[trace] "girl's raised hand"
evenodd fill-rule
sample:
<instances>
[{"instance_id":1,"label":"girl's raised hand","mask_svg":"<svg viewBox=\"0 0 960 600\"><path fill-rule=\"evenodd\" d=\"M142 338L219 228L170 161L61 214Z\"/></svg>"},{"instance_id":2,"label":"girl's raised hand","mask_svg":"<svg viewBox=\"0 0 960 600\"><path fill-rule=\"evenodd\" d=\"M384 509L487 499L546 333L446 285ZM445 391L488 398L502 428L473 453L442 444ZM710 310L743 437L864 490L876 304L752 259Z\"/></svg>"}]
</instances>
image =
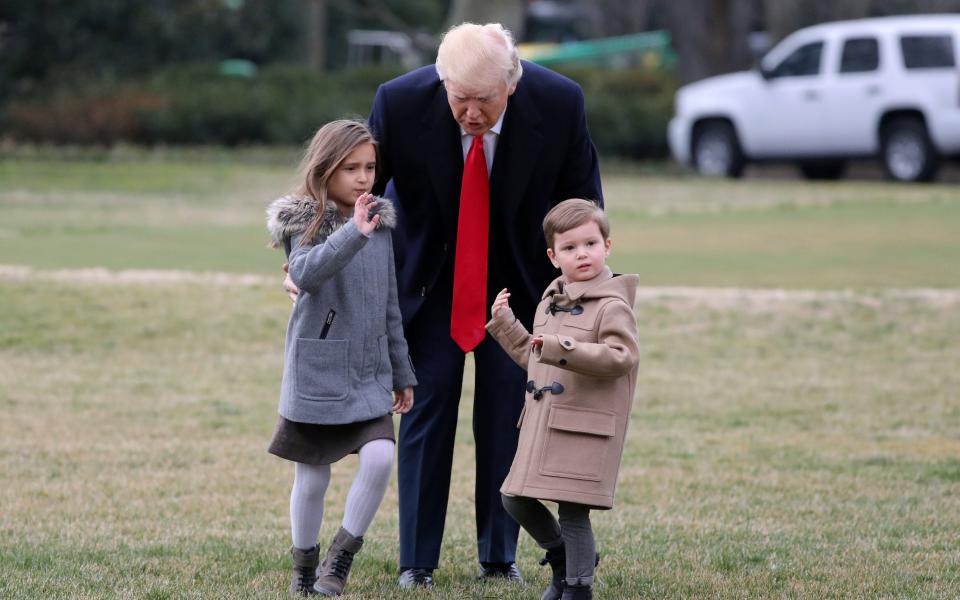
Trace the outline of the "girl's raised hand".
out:
<instances>
[{"instance_id":1,"label":"girl's raised hand","mask_svg":"<svg viewBox=\"0 0 960 600\"><path fill-rule=\"evenodd\" d=\"M380 215L376 214L371 218L369 217L370 211L378 204L376 199L371 193L364 193L359 196L355 204L353 219L358 229L363 235L368 236L375 230L380 220Z\"/></svg>"},{"instance_id":2,"label":"girl's raised hand","mask_svg":"<svg viewBox=\"0 0 960 600\"><path fill-rule=\"evenodd\" d=\"M507 288L503 288L497 295L494 302L491 307L491 316L495 317L499 311L504 308L509 308L509 304L508 302L510 295Z\"/></svg>"}]
</instances>

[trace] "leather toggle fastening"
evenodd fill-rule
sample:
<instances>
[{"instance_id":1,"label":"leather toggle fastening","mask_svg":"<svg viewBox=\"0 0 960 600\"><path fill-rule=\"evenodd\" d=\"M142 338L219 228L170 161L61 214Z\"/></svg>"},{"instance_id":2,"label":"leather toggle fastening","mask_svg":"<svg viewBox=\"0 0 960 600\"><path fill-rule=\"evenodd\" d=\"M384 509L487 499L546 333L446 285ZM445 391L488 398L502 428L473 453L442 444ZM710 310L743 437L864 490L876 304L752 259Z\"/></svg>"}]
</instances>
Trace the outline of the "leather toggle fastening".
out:
<instances>
[{"instance_id":1,"label":"leather toggle fastening","mask_svg":"<svg viewBox=\"0 0 960 600\"><path fill-rule=\"evenodd\" d=\"M551 302L546 311L553 315L554 315L558 312L567 312L573 315L578 315L583 313L583 309L582 305L576 305L570 308L566 308L558 305L558 304Z\"/></svg>"},{"instance_id":2,"label":"leather toggle fastening","mask_svg":"<svg viewBox=\"0 0 960 600\"><path fill-rule=\"evenodd\" d=\"M551 385L542 387L538 389L534 381L531 380L527 382L526 391L532 393L535 400L540 400L545 392L549 392L555 395L563 394L564 386L558 382L553 382Z\"/></svg>"}]
</instances>

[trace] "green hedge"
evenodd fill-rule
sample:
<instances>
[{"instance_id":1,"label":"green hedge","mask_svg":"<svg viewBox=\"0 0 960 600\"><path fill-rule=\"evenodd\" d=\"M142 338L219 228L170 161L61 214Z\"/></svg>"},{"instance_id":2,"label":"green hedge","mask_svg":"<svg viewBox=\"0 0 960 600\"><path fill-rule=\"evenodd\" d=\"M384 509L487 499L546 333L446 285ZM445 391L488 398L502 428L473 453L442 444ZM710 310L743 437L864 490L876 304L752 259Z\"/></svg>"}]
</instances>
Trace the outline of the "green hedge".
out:
<instances>
[{"instance_id":1,"label":"green hedge","mask_svg":"<svg viewBox=\"0 0 960 600\"><path fill-rule=\"evenodd\" d=\"M296 66L278 66L261 69L254 77L246 78L220 74L214 66L190 65L167 68L147 78L118 81L84 81L60 84L39 97L11 101L6 108L6 130L17 140L79 144L109 144L118 142L184 144L300 144L324 122L347 115L366 116L378 83L397 75L399 71L357 70L326 77Z\"/></svg>"},{"instance_id":2,"label":"green hedge","mask_svg":"<svg viewBox=\"0 0 960 600\"><path fill-rule=\"evenodd\" d=\"M244 78L220 74L214 66L190 65L167 68L146 78L117 81L84 81L47 86L45 94L8 101L0 127L15 140L50 143L110 145L121 142L144 144L301 144L324 122L346 116L367 116L377 84L401 73L396 70L360 69L321 76L298 66L277 66L261 69L254 77ZM587 118L594 140L603 155L631 158L663 157L667 152L665 136L675 85L671 77L663 73L585 70L564 72L582 84L586 95Z\"/></svg>"},{"instance_id":3,"label":"green hedge","mask_svg":"<svg viewBox=\"0 0 960 600\"><path fill-rule=\"evenodd\" d=\"M563 72L580 83L584 90L588 123L593 139L603 155L629 158L661 158L669 155L667 140L667 126L672 115L674 94L677 86L675 78L670 73L632 70L607 71L592 70Z\"/></svg>"}]
</instances>

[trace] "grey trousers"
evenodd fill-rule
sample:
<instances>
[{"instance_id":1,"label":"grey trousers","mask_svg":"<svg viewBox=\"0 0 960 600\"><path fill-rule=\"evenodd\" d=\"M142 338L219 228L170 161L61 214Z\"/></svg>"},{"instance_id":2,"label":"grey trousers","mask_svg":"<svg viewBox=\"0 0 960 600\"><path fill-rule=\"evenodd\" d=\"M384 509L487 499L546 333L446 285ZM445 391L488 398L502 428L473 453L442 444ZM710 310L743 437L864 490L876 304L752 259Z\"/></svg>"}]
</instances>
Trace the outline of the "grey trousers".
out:
<instances>
[{"instance_id":1,"label":"grey trousers","mask_svg":"<svg viewBox=\"0 0 960 600\"><path fill-rule=\"evenodd\" d=\"M559 519L555 518L546 506L539 500L527 497L502 495L502 501L505 509L522 528L527 531L540 547L549 550L564 545L566 556L566 582L571 585L592 585L596 558L595 540L589 517L589 507L579 504L559 501Z\"/></svg>"}]
</instances>

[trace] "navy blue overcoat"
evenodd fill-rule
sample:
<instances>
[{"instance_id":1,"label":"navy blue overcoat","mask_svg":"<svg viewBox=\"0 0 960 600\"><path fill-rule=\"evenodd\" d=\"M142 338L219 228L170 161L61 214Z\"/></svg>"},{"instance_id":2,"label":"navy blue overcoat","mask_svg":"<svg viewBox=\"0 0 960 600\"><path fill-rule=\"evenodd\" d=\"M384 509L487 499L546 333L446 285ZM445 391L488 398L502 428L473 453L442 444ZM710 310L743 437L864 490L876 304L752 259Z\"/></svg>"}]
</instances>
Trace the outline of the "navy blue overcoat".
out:
<instances>
[{"instance_id":1,"label":"navy blue overcoat","mask_svg":"<svg viewBox=\"0 0 960 600\"><path fill-rule=\"evenodd\" d=\"M582 90L572 80L523 60L523 75L508 103L490 177L490 228L487 311L499 289L510 288L512 310L528 329L541 294L557 273L546 258L542 222L545 213L562 200L576 197L602 201L599 162L587 129ZM380 144L378 182L373 191L393 199L398 211L398 224L393 236L400 309L405 324L410 322L445 269L452 272L456 237L463 158L459 127L453 117L443 86L431 64L380 85L368 120Z\"/></svg>"}]
</instances>

